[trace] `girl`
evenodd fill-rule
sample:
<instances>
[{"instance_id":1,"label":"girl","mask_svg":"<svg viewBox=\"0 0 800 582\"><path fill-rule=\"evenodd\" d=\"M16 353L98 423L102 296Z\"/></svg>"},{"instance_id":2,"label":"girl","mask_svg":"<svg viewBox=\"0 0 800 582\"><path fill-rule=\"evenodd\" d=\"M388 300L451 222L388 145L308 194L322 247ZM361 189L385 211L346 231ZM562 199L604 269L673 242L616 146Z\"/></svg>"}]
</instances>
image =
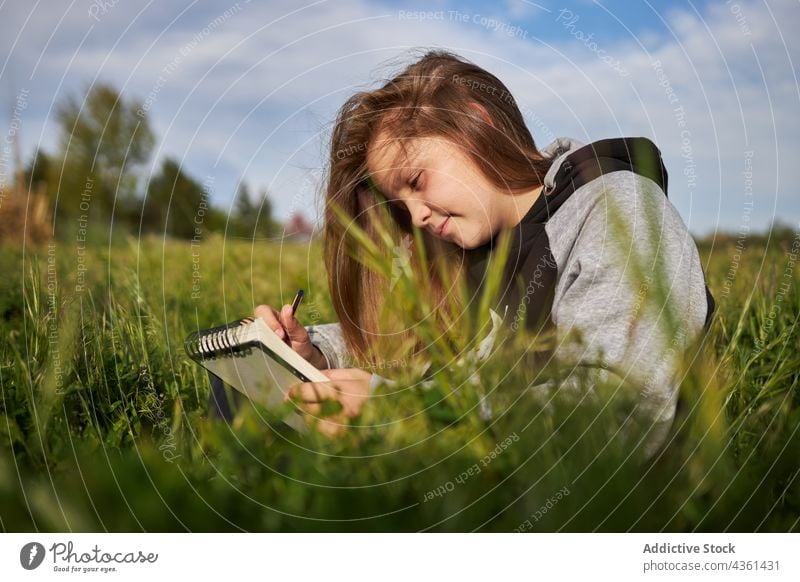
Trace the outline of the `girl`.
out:
<instances>
[{"instance_id":1,"label":"girl","mask_svg":"<svg viewBox=\"0 0 800 582\"><path fill-rule=\"evenodd\" d=\"M356 93L340 108L333 130L327 184L324 247L329 286L339 322L302 328L286 304L280 312L264 304L254 311L303 357L325 371L332 382L297 384L289 392L311 418L319 413L322 400L335 399L343 405L339 416L323 418L316 427L327 435L341 434L350 418L358 415L382 377L351 365L356 361L369 361L371 338L380 336L379 310L389 285L344 251L349 223L356 223L369 235L375 234L378 207L388 203L399 235L421 229L426 252L436 264L455 269L466 263L471 289L479 289L500 233L511 231L510 255L504 269L498 321L514 330L522 325L535 332L553 329L557 339L550 355L571 366L596 370L598 380L615 376L640 385L640 412L652 424L650 451L662 443L674 415L677 393L678 355L699 336L714 310L695 245L678 213L666 197L667 175L658 149L646 138L607 139L585 145L574 139L560 138L539 151L512 96L500 80L485 70L447 51L430 51L378 90ZM645 308L652 303L659 271L668 285L667 294L678 322L669 338L659 329L664 310ZM445 295L444 278L432 271L432 305ZM632 272L638 256L645 270ZM583 337L580 343L569 340L576 331Z\"/></svg>"}]
</instances>

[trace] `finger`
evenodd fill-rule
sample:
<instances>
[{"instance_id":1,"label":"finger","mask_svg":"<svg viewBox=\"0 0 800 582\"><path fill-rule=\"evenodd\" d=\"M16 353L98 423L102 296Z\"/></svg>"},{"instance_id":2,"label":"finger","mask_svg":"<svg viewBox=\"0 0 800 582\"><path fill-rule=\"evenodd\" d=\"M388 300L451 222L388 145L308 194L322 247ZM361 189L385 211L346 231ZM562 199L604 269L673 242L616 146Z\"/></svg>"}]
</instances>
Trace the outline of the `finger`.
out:
<instances>
[{"instance_id":1,"label":"finger","mask_svg":"<svg viewBox=\"0 0 800 582\"><path fill-rule=\"evenodd\" d=\"M350 380L370 380L373 372L371 372L357 368L342 368L340 369L329 369L321 370L321 372L331 380L341 380L345 381Z\"/></svg>"},{"instance_id":2,"label":"finger","mask_svg":"<svg viewBox=\"0 0 800 582\"><path fill-rule=\"evenodd\" d=\"M295 405L300 412L317 418L330 417L341 414L346 409L338 386L329 387L327 383L316 384L310 383L295 391L296 395L291 397Z\"/></svg>"},{"instance_id":3,"label":"finger","mask_svg":"<svg viewBox=\"0 0 800 582\"><path fill-rule=\"evenodd\" d=\"M339 381L336 385L341 389L340 393L338 397L338 402L342 405L341 414L347 419L355 417L359 415L367 400L367 396L363 392L360 382L347 382Z\"/></svg>"},{"instance_id":4,"label":"finger","mask_svg":"<svg viewBox=\"0 0 800 582\"><path fill-rule=\"evenodd\" d=\"M279 315L281 323L282 323L292 341L296 343L302 343L310 340L307 332L303 325L298 321L292 312L292 307L289 303L283 306Z\"/></svg>"},{"instance_id":5,"label":"finger","mask_svg":"<svg viewBox=\"0 0 800 582\"><path fill-rule=\"evenodd\" d=\"M281 309L280 313L280 317L281 321L284 325L288 327L296 321L292 312L292 304L285 304Z\"/></svg>"},{"instance_id":6,"label":"finger","mask_svg":"<svg viewBox=\"0 0 800 582\"><path fill-rule=\"evenodd\" d=\"M324 418L308 423L314 425L317 431L327 437L332 438L338 437L344 434L348 428L347 419L341 420L329 418Z\"/></svg>"},{"instance_id":7,"label":"finger","mask_svg":"<svg viewBox=\"0 0 800 582\"><path fill-rule=\"evenodd\" d=\"M345 416L341 414L336 414L323 417L309 414L304 418L306 425L326 436L331 437L340 436L349 426L349 419Z\"/></svg>"},{"instance_id":8,"label":"finger","mask_svg":"<svg viewBox=\"0 0 800 582\"><path fill-rule=\"evenodd\" d=\"M337 414L345 418L353 418L360 415L367 399L360 387L360 383L356 382L339 381L330 383L331 389L319 391L319 395L324 399L319 401L314 401L310 398L297 397L296 401L301 409L306 413L327 418L334 418ZM326 383L321 383L317 385L325 387Z\"/></svg>"},{"instance_id":9,"label":"finger","mask_svg":"<svg viewBox=\"0 0 800 582\"><path fill-rule=\"evenodd\" d=\"M315 406L319 407L319 404L308 404L304 402L301 388L305 384L297 382L299 383L291 385L287 390L283 398L283 403L290 402L294 405L294 411L298 414L303 415L307 413L310 414L315 414L315 413L312 407Z\"/></svg>"},{"instance_id":10,"label":"finger","mask_svg":"<svg viewBox=\"0 0 800 582\"><path fill-rule=\"evenodd\" d=\"M287 390L287 394L284 400L293 399L305 403L318 403L330 399L337 399L342 390L339 387L327 382L308 382L304 383L297 383L293 385Z\"/></svg>"},{"instance_id":11,"label":"finger","mask_svg":"<svg viewBox=\"0 0 800 582\"><path fill-rule=\"evenodd\" d=\"M279 314L275 309L268 305L259 305L255 310L255 316L264 320L268 327L274 331L282 339L286 339L286 332L283 325L279 319Z\"/></svg>"}]
</instances>

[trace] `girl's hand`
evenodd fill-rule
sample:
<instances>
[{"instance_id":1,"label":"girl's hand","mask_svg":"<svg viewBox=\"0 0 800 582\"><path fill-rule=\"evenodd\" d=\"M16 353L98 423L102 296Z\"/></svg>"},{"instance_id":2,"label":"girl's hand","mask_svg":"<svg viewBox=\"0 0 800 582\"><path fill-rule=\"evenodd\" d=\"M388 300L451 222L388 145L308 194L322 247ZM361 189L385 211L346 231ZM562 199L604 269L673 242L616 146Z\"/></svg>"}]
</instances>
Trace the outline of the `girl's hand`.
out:
<instances>
[{"instance_id":1,"label":"girl's hand","mask_svg":"<svg viewBox=\"0 0 800 582\"><path fill-rule=\"evenodd\" d=\"M307 331L292 314L292 304L285 304L279 312L268 305L259 305L255 310L255 316L264 320L267 325L288 345L302 357L317 368L321 370L327 368L327 361L319 349L311 343L309 335Z\"/></svg>"},{"instance_id":2,"label":"girl's hand","mask_svg":"<svg viewBox=\"0 0 800 582\"><path fill-rule=\"evenodd\" d=\"M331 369L322 371L331 381L324 382L297 383L291 386L283 401L293 398L297 404L299 412L304 413L307 424L315 425L319 432L329 437L337 437L344 434L351 418L358 416L369 396L369 386L372 375L370 372L357 368ZM333 401L341 404L341 411L329 416L320 416L323 401Z\"/></svg>"}]
</instances>

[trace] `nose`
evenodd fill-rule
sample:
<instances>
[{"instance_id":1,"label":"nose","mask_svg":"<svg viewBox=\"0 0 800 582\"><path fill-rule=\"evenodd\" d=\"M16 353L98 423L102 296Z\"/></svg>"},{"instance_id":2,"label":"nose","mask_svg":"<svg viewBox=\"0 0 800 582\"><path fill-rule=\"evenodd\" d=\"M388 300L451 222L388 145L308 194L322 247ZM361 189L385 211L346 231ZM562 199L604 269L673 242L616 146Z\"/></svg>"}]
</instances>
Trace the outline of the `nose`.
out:
<instances>
[{"instance_id":1,"label":"nose","mask_svg":"<svg viewBox=\"0 0 800 582\"><path fill-rule=\"evenodd\" d=\"M431 222L431 210L424 202L417 200L411 200L408 202L409 206L409 211L412 218L412 223L418 228L423 229Z\"/></svg>"}]
</instances>

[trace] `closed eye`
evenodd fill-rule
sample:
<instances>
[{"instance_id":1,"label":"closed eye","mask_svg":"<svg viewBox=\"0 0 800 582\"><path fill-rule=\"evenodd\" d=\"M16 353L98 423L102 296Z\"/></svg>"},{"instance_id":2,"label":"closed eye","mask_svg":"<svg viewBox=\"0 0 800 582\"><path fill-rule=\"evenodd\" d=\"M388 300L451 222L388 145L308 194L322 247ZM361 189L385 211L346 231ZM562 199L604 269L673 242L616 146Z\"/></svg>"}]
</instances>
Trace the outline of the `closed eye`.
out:
<instances>
[{"instance_id":1,"label":"closed eye","mask_svg":"<svg viewBox=\"0 0 800 582\"><path fill-rule=\"evenodd\" d=\"M413 189L411 190L416 190L418 185L420 176L421 176L421 172L420 172L409 182L409 186Z\"/></svg>"}]
</instances>

